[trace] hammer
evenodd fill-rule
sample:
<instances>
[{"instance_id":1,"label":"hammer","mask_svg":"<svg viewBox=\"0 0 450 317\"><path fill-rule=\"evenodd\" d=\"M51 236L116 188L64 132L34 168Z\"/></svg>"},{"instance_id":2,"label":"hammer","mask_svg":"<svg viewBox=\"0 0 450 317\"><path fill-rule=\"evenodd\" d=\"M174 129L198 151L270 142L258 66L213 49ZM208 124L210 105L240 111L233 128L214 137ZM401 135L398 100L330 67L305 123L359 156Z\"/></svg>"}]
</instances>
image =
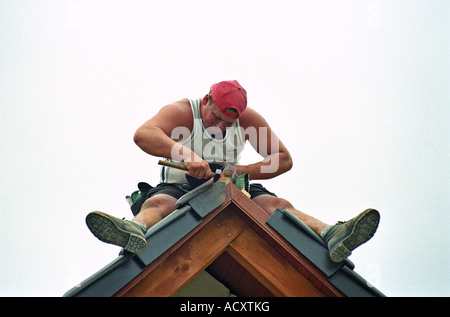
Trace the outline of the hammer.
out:
<instances>
[{"instance_id":1,"label":"hammer","mask_svg":"<svg viewBox=\"0 0 450 317\"><path fill-rule=\"evenodd\" d=\"M160 160L159 159L158 164L161 165L178 169L187 171L188 170L185 166L184 164L180 164L166 161L162 160ZM233 173L231 170L227 170L223 173L225 177L232 177ZM212 177L215 177L216 173L212 173Z\"/></svg>"}]
</instances>

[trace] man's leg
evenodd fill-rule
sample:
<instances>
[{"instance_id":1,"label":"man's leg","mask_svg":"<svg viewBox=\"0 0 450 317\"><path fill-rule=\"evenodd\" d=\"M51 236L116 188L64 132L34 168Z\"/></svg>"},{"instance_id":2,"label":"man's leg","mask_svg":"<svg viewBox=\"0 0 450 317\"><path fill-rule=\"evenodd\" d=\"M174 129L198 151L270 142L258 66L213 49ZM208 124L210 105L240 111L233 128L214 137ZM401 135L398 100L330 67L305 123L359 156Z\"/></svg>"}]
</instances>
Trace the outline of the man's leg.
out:
<instances>
[{"instance_id":1,"label":"man's leg","mask_svg":"<svg viewBox=\"0 0 450 317\"><path fill-rule=\"evenodd\" d=\"M100 240L106 243L113 244L122 247L126 250L133 253L140 253L144 251L147 246L145 235L147 229L153 226L174 210L177 199L167 194L156 194L146 200L142 206L140 211L133 220L123 220L102 212L95 211L88 214L86 218L86 223L91 232Z\"/></svg>"},{"instance_id":2,"label":"man's leg","mask_svg":"<svg viewBox=\"0 0 450 317\"><path fill-rule=\"evenodd\" d=\"M177 199L169 195L165 194L158 194L147 199L142 206L140 212L136 215L132 221L138 222L146 226L146 230L153 226L164 218L172 212L174 211Z\"/></svg>"},{"instance_id":3,"label":"man's leg","mask_svg":"<svg viewBox=\"0 0 450 317\"><path fill-rule=\"evenodd\" d=\"M335 225L328 225L318 220L295 209L289 202L284 199L269 195L261 195L253 198L253 201L270 214L278 207L288 210L324 239L328 247L331 260L335 262L341 262L351 255L352 251L359 246L372 238L376 231L380 220L380 215L378 211L374 209L368 209L364 211L357 216L346 222L340 222Z\"/></svg>"},{"instance_id":4,"label":"man's leg","mask_svg":"<svg viewBox=\"0 0 450 317\"><path fill-rule=\"evenodd\" d=\"M269 214L272 214L275 209L279 207L289 211L298 218L315 232L320 235L324 229L329 225L304 213L294 208L292 204L286 200L281 198L276 197L271 195L261 195L251 199Z\"/></svg>"}]
</instances>

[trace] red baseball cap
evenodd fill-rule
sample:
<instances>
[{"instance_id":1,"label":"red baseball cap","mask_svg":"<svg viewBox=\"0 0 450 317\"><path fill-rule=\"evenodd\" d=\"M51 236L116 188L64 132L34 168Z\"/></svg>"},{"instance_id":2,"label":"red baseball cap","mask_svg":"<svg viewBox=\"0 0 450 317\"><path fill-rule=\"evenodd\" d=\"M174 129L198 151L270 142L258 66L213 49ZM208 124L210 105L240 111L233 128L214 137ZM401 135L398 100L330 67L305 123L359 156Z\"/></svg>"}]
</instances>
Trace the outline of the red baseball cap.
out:
<instances>
[{"instance_id":1,"label":"red baseball cap","mask_svg":"<svg viewBox=\"0 0 450 317\"><path fill-rule=\"evenodd\" d=\"M232 118L237 119L243 114L246 108L247 104L247 97L246 90L235 80L231 81L223 81L212 85L210 90L213 100L219 109L226 115ZM236 113L229 111L229 109L234 109L238 112Z\"/></svg>"}]
</instances>

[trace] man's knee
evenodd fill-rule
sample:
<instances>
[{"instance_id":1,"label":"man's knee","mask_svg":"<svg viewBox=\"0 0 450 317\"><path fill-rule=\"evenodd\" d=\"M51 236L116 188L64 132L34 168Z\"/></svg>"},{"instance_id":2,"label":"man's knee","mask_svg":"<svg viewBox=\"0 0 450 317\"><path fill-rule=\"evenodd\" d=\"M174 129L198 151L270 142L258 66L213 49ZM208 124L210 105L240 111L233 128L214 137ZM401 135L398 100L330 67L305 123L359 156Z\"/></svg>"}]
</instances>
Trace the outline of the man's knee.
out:
<instances>
[{"instance_id":1,"label":"man's knee","mask_svg":"<svg viewBox=\"0 0 450 317\"><path fill-rule=\"evenodd\" d=\"M293 207L291 203L285 199L277 197L265 195L263 196L259 196L254 199L255 202L268 213L272 213L274 210L278 208L289 209L293 208Z\"/></svg>"},{"instance_id":2,"label":"man's knee","mask_svg":"<svg viewBox=\"0 0 450 317\"><path fill-rule=\"evenodd\" d=\"M143 204L141 208L141 211L145 210L148 211L153 211L158 212L162 214L166 214L171 212L174 210L175 206L177 200L175 198L168 195L163 194L159 194L151 197L146 200Z\"/></svg>"}]
</instances>

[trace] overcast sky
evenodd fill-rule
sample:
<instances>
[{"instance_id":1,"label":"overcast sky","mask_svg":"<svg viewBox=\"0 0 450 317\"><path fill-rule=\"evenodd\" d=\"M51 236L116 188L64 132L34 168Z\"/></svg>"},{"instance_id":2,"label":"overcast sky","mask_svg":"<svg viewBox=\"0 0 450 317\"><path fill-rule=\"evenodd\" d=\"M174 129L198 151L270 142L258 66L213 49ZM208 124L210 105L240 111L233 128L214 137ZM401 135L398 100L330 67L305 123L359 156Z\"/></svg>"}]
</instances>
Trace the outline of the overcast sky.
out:
<instances>
[{"instance_id":1,"label":"overcast sky","mask_svg":"<svg viewBox=\"0 0 450 317\"><path fill-rule=\"evenodd\" d=\"M380 227L373 239L355 251L351 257L357 272L388 296L450 296L449 262L450 154L449 138L450 2L444 0L336 1L265 0L187 1L0 0L0 207L1 219L0 296L59 296L115 259L120 248L102 243L92 236L85 224L85 215L92 210L101 210L122 217L133 217L124 197L135 190L138 181L159 182L157 160L141 151L133 142L134 131L162 106L185 97L204 97L212 83L222 80L236 79L247 89L249 105L261 113L289 149L294 160L294 169L279 177L263 183L266 187L292 202L296 208L329 223L349 219L368 207L377 208L381 214ZM249 149L243 161L248 163L260 159Z\"/></svg>"}]
</instances>

